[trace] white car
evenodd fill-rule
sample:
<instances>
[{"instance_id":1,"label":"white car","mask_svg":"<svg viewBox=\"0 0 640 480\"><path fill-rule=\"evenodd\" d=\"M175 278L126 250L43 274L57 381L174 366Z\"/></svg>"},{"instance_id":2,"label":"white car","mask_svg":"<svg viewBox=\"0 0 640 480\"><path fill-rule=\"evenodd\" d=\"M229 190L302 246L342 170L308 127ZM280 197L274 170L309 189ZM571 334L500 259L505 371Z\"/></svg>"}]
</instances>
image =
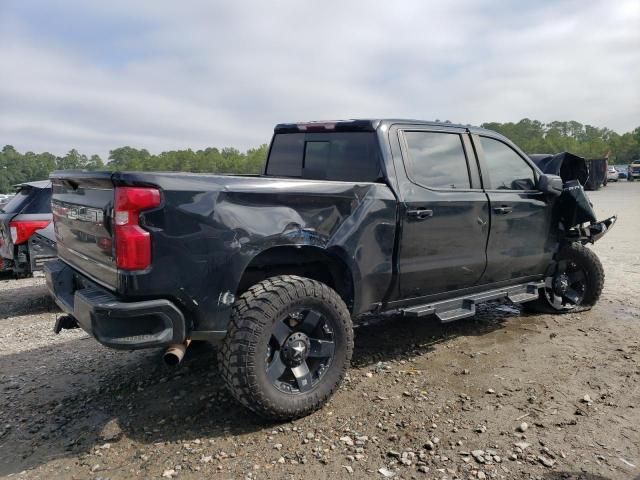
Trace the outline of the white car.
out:
<instances>
[{"instance_id":1,"label":"white car","mask_svg":"<svg viewBox=\"0 0 640 480\"><path fill-rule=\"evenodd\" d=\"M618 172L615 168L614 166L609 166L607 169L607 182L617 182L619 177L619 173Z\"/></svg>"}]
</instances>

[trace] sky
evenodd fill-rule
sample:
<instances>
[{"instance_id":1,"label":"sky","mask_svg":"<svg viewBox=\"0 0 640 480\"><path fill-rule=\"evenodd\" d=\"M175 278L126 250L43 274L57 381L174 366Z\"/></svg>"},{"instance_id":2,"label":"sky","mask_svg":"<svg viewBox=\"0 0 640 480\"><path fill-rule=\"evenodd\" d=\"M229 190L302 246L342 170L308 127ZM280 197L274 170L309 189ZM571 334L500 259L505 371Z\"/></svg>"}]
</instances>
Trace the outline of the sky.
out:
<instances>
[{"instance_id":1,"label":"sky","mask_svg":"<svg viewBox=\"0 0 640 480\"><path fill-rule=\"evenodd\" d=\"M576 1L523 0L510 2L458 0L454 2L413 0L237 1L156 1L111 0L107 2L0 0L0 145L11 144L20 151L48 151L61 156L73 147L88 155L98 152L105 160L110 149L128 145L155 153L173 149L233 146L242 150L268 142L275 123L313 120L386 117L448 120L465 124L516 121L524 117L543 121L570 120L625 132L640 126L640 0Z\"/></svg>"}]
</instances>

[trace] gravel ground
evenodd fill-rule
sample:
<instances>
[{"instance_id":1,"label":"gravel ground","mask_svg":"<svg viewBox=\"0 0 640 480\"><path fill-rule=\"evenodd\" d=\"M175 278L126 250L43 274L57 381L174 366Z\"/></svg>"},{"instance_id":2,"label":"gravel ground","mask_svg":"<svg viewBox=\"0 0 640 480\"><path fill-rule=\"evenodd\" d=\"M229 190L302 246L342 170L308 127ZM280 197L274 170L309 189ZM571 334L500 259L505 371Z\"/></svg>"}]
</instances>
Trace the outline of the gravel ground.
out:
<instances>
[{"instance_id":1,"label":"gravel ground","mask_svg":"<svg viewBox=\"0 0 640 480\"><path fill-rule=\"evenodd\" d=\"M48 300L42 278L0 281L0 475L14 478L251 478L383 478L626 479L640 477L640 261L638 209L640 202L640 184L621 182L590 194L600 217L619 212L619 224L594 247L604 264L607 277L603 298L591 311L560 316L528 315L511 306L487 306L471 319L444 326L430 320L390 319L357 329L353 367L345 384L325 408L306 418L286 424L267 424L235 404L218 381L214 348L204 345L193 346L182 365L172 371L161 364L161 351L117 352L102 347L79 330L51 333L56 311Z\"/></svg>"}]
</instances>

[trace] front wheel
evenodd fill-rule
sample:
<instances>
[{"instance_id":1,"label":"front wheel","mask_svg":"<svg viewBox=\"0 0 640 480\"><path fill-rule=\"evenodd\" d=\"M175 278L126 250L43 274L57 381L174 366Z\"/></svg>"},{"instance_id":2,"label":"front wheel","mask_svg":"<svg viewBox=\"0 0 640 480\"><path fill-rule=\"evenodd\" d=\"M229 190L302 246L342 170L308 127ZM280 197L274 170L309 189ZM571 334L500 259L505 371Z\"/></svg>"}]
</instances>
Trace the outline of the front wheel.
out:
<instances>
[{"instance_id":1,"label":"front wheel","mask_svg":"<svg viewBox=\"0 0 640 480\"><path fill-rule=\"evenodd\" d=\"M321 407L338 388L348 369L353 349L353 336L350 315L344 302L336 292L323 283L302 277L285 275L270 278L253 286L238 299L233 308L229 329L220 352L219 362L224 380L233 396L242 404L263 417L274 420L288 420L304 416Z\"/></svg>"},{"instance_id":2,"label":"front wheel","mask_svg":"<svg viewBox=\"0 0 640 480\"><path fill-rule=\"evenodd\" d=\"M578 308L589 309L599 300L604 284L604 271L601 263L596 255L589 249L578 243L575 243L562 248L557 257L556 267L554 273L545 279L545 287L540 290L538 299L523 305L529 311L544 313L564 313Z\"/></svg>"}]
</instances>

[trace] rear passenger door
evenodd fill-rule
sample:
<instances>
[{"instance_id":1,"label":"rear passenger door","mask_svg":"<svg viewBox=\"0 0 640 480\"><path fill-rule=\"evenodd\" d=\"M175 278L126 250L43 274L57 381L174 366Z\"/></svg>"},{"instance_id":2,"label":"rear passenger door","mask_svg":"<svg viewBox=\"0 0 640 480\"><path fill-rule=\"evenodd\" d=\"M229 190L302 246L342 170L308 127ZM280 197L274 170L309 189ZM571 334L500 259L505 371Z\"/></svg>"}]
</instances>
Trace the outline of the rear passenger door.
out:
<instances>
[{"instance_id":1,"label":"rear passenger door","mask_svg":"<svg viewBox=\"0 0 640 480\"><path fill-rule=\"evenodd\" d=\"M482 283L490 283L511 280L544 273L553 255L554 243L549 241L551 218L551 211L548 198L536 188L537 182L537 173L531 162L509 144L496 137L473 135L473 141L479 154L483 180L489 198L491 214L491 228L487 248L487 268Z\"/></svg>"},{"instance_id":2,"label":"rear passenger door","mask_svg":"<svg viewBox=\"0 0 640 480\"><path fill-rule=\"evenodd\" d=\"M402 226L399 253L400 293L403 299L439 294L473 286L480 280L486 265L486 246L489 216L487 198L481 187L476 161L468 135L464 129L458 128L427 129L423 128L398 128L398 137L402 154L401 162L395 161L401 199Z\"/></svg>"}]
</instances>

